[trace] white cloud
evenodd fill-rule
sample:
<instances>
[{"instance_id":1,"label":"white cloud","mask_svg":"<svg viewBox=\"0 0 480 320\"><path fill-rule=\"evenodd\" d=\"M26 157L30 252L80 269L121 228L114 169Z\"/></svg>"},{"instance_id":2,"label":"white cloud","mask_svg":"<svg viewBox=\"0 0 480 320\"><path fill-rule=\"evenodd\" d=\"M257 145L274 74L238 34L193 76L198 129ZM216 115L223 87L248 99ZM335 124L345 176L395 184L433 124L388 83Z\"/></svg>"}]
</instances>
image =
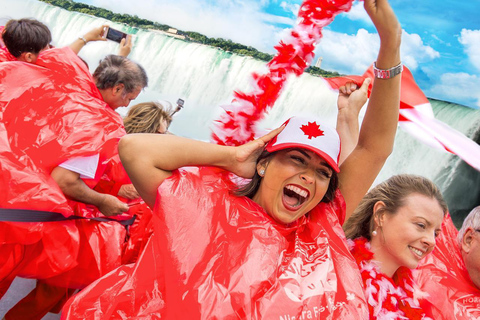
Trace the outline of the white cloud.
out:
<instances>
[{"instance_id":1,"label":"white cloud","mask_svg":"<svg viewBox=\"0 0 480 320\"><path fill-rule=\"evenodd\" d=\"M471 63L480 71L480 30L474 30L462 29L461 34L459 38L459 42L464 46L464 51L468 56Z\"/></svg>"},{"instance_id":2,"label":"white cloud","mask_svg":"<svg viewBox=\"0 0 480 320\"><path fill-rule=\"evenodd\" d=\"M435 59L440 57L440 54L430 46L424 44L421 38L418 34L410 34L403 30L402 35L401 55L403 63L411 70L416 70L420 63L428 62Z\"/></svg>"},{"instance_id":3,"label":"white cloud","mask_svg":"<svg viewBox=\"0 0 480 320\"><path fill-rule=\"evenodd\" d=\"M462 72L458 73L445 73L440 78L440 82L432 86L428 91L442 99L453 101L465 101L461 103L469 104L474 103L476 107L480 107L480 91L476 88L480 87L480 77L476 75L473 75Z\"/></svg>"},{"instance_id":4,"label":"white cloud","mask_svg":"<svg viewBox=\"0 0 480 320\"><path fill-rule=\"evenodd\" d=\"M369 33L365 29L361 29L354 35L350 35L324 30L324 37L316 51L317 55L323 57L322 67L329 70L335 70L344 74L362 74L370 65L376 59L379 47L379 39L377 34ZM417 69L419 64L433 60L439 57L439 53L429 46L424 44L419 35L415 34L409 34L403 30L402 38L401 53L403 63L413 70Z\"/></svg>"},{"instance_id":5,"label":"white cloud","mask_svg":"<svg viewBox=\"0 0 480 320\"><path fill-rule=\"evenodd\" d=\"M355 2L352 6L350 11L346 13L345 12L345 16L351 20L355 21L357 20L365 22L368 24L373 25L373 24L367 13L364 8L363 3L364 2Z\"/></svg>"},{"instance_id":6,"label":"white cloud","mask_svg":"<svg viewBox=\"0 0 480 320\"><path fill-rule=\"evenodd\" d=\"M287 12L291 13L296 16L297 16L300 6L299 4L295 4L289 3L285 1L283 1L280 3L280 7L281 7Z\"/></svg>"},{"instance_id":7,"label":"white cloud","mask_svg":"<svg viewBox=\"0 0 480 320\"><path fill-rule=\"evenodd\" d=\"M321 67L328 70L334 70L344 74L363 74L374 60L377 54L379 43L377 34L370 34L366 29L359 29L356 35L350 35L324 30L323 34L324 36L319 45L316 51L316 55L323 58Z\"/></svg>"}]
</instances>

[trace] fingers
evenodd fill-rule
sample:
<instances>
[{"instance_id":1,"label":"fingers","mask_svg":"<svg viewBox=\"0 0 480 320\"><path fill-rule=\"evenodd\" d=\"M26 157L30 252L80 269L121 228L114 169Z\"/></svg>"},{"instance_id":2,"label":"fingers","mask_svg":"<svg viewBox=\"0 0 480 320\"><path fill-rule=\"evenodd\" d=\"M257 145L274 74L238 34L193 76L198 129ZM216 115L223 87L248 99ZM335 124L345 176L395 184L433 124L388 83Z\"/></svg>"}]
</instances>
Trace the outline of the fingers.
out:
<instances>
[{"instance_id":1,"label":"fingers","mask_svg":"<svg viewBox=\"0 0 480 320\"><path fill-rule=\"evenodd\" d=\"M372 81L372 79L370 78L366 78L363 83L360 89L360 90L364 92L368 92L368 89Z\"/></svg>"},{"instance_id":2,"label":"fingers","mask_svg":"<svg viewBox=\"0 0 480 320\"><path fill-rule=\"evenodd\" d=\"M129 210L129 208L128 204L122 202L122 204L121 208L120 208L122 212L125 212Z\"/></svg>"},{"instance_id":3,"label":"fingers","mask_svg":"<svg viewBox=\"0 0 480 320\"><path fill-rule=\"evenodd\" d=\"M267 143L277 135L281 132L282 132L285 127L285 125L283 125L271 131L267 134L257 139L258 140L263 142L263 144L265 144Z\"/></svg>"},{"instance_id":4,"label":"fingers","mask_svg":"<svg viewBox=\"0 0 480 320\"><path fill-rule=\"evenodd\" d=\"M359 87L356 82L350 81L352 82L347 82L345 85L340 87L339 90L339 95L346 95L348 96L354 92L359 89ZM368 89L368 84L367 87Z\"/></svg>"}]
</instances>

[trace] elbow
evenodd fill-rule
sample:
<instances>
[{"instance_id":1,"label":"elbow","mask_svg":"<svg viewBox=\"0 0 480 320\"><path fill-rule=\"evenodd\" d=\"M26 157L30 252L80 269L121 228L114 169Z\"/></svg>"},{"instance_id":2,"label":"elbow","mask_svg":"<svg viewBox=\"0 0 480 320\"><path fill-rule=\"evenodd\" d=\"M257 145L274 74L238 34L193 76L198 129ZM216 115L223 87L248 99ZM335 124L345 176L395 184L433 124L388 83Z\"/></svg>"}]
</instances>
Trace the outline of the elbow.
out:
<instances>
[{"instance_id":1,"label":"elbow","mask_svg":"<svg viewBox=\"0 0 480 320\"><path fill-rule=\"evenodd\" d=\"M377 163L381 164L385 163L389 156L392 154L393 150L393 145L392 147L383 149L384 150L380 150L380 148L373 148L370 153L373 155L373 159L372 160Z\"/></svg>"},{"instance_id":2,"label":"elbow","mask_svg":"<svg viewBox=\"0 0 480 320\"><path fill-rule=\"evenodd\" d=\"M72 193L71 191L74 187L79 179L79 174L63 168L61 167L57 167L52 171L51 176L56 183L64 194L69 195Z\"/></svg>"}]
</instances>

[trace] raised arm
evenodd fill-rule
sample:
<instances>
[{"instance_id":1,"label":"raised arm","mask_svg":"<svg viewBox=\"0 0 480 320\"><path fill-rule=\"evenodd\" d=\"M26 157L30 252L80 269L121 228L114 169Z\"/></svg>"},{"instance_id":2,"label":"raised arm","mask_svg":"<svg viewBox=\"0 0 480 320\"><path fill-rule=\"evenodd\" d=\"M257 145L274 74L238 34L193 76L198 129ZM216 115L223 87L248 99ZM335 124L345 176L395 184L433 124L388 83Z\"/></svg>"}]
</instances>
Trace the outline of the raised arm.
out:
<instances>
[{"instance_id":1,"label":"raised arm","mask_svg":"<svg viewBox=\"0 0 480 320\"><path fill-rule=\"evenodd\" d=\"M78 54L83 47L89 42L94 41L106 41L106 39L103 35L104 31L108 26L109 25L102 25L102 26L95 28L88 32L82 37L77 38L74 42L71 43L69 47L78 55Z\"/></svg>"},{"instance_id":2,"label":"raised arm","mask_svg":"<svg viewBox=\"0 0 480 320\"><path fill-rule=\"evenodd\" d=\"M251 178L254 174L256 166L256 160L263 150L264 145L283 129L279 128L262 137L239 147L231 147L218 145L171 135L157 134L130 134L123 137L119 145L119 154L124 167L137 191L147 204L153 208L158 187L163 181L171 175L171 171L186 166L216 166L230 171L242 177Z\"/></svg>"},{"instance_id":3,"label":"raised arm","mask_svg":"<svg viewBox=\"0 0 480 320\"><path fill-rule=\"evenodd\" d=\"M339 175L339 182L340 188L345 198L347 210L347 220L359 202L368 190L381 169L392 150L398 119L400 92L400 74L390 79L375 79L366 113L362 125L357 146L341 166L341 171ZM400 64L401 27L394 13L387 0L365 0L365 8L376 28L380 37L380 48L376 63L378 69L387 70Z\"/></svg>"},{"instance_id":4,"label":"raised arm","mask_svg":"<svg viewBox=\"0 0 480 320\"><path fill-rule=\"evenodd\" d=\"M361 109L367 101L368 92L368 88L371 82L371 78L366 78L361 87L359 87L353 82L349 82L339 88L339 94L337 102L338 112L336 129L341 140L341 151L339 161L340 166L357 145L359 136L359 114Z\"/></svg>"}]
</instances>

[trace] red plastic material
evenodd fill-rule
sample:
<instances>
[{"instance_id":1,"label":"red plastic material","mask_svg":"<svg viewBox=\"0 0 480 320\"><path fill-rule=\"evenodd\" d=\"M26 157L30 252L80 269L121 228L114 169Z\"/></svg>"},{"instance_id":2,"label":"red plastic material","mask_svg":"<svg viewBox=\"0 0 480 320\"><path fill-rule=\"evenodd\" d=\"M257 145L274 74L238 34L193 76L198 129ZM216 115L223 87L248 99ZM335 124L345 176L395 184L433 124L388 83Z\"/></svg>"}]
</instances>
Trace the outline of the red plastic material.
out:
<instances>
[{"instance_id":1,"label":"red plastic material","mask_svg":"<svg viewBox=\"0 0 480 320\"><path fill-rule=\"evenodd\" d=\"M52 169L71 157L100 154L101 163L97 179L84 181L91 186L97 182L106 163L117 153L118 139L125 134L121 117L104 102L86 65L68 48L46 50L41 53L36 65L17 61L0 63L0 207L52 211L68 216L73 215L96 216L101 213L83 205L71 206L49 174ZM120 264L121 246L125 236L125 228L116 222L104 223L85 221L68 221L64 222L29 223L0 222L0 296L15 275L34 278L46 279L55 276L51 281L64 287L82 287ZM70 270L63 278L57 275Z\"/></svg>"},{"instance_id":2,"label":"red plastic material","mask_svg":"<svg viewBox=\"0 0 480 320\"><path fill-rule=\"evenodd\" d=\"M338 190L335 200L329 204L321 203L305 217L288 226L280 225L271 219L259 205L245 197L237 197L230 194L234 184L228 179L228 173L215 168L204 167L178 170L159 187L153 220L154 232L137 263L123 266L96 281L67 302L62 315L62 319L122 319L126 318L145 319L289 319L366 319L368 311L361 283L359 270L347 247L340 222L345 217L345 206L343 198Z\"/></svg>"},{"instance_id":3,"label":"red plastic material","mask_svg":"<svg viewBox=\"0 0 480 320\"><path fill-rule=\"evenodd\" d=\"M121 197L117 197L121 200L129 205L128 217L135 215L136 217L134 222L129 228L129 237L124 245L122 257L122 264L132 263L136 261L139 255L145 246L149 238L153 231L153 226L151 222L152 216L152 211L141 198L129 200ZM94 188L97 191L101 193L106 193L114 195L118 195L118 192L121 186L127 184L132 184L123 167L117 154L109 163L100 181Z\"/></svg>"},{"instance_id":4,"label":"red plastic material","mask_svg":"<svg viewBox=\"0 0 480 320\"><path fill-rule=\"evenodd\" d=\"M479 319L480 315L480 289L475 287L469 276L464 263L457 240L457 236L458 232L453 223L449 215L444 220L442 227L442 231L436 240L436 247L432 253L423 260L417 270L415 280L420 289L429 295L425 298L431 305L431 311L433 319L440 320L448 320L455 319L462 320Z\"/></svg>"}]
</instances>

